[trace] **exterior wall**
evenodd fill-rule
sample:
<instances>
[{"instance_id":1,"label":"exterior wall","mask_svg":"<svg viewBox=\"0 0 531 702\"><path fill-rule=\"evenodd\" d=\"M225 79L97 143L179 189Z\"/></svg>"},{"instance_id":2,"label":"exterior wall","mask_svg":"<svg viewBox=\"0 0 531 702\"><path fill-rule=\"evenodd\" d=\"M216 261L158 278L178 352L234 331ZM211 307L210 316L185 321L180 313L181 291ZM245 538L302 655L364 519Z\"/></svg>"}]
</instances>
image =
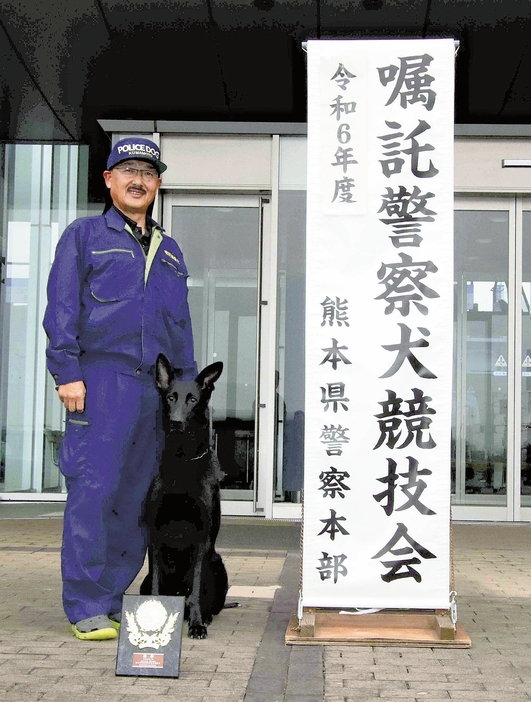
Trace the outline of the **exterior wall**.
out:
<instances>
[{"instance_id":1,"label":"exterior wall","mask_svg":"<svg viewBox=\"0 0 531 702\"><path fill-rule=\"evenodd\" d=\"M519 137L475 137L457 136L455 140L455 192L531 193L531 167L503 167L503 160L521 160L528 159L531 166L531 139Z\"/></svg>"},{"instance_id":2,"label":"exterior wall","mask_svg":"<svg viewBox=\"0 0 531 702\"><path fill-rule=\"evenodd\" d=\"M168 170L164 173L163 184L164 189L185 188L221 188L225 190L271 190L271 171L272 141L270 137L220 136L209 135L195 136L173 135L163 135L161 139L161 151Z\"/></svg>"}]
</instances>

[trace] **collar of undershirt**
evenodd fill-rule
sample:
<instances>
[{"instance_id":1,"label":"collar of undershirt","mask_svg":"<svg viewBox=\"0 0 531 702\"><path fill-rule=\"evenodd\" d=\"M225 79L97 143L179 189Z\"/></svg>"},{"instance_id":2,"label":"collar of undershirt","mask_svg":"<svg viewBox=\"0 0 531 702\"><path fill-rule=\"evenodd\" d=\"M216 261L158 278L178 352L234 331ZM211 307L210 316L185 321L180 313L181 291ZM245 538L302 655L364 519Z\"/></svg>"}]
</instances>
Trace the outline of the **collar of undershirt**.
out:
<instances>
[{"instance_id":1,"label":"collar of undershirt","mask_svg":"<svg viewBox=\"0 0 531 702\"><path fill-rule=\"evenodd\" d=\"M148 216L146 216L146 231L144 236L142 233L142 228L133 220L126 215L113 204L113 207L120 216L124 219L125 223L129 225L136 237L140 239L142 236L149 237L151 236L153 224L153 220Z\"/></svg>"}]
</instances>

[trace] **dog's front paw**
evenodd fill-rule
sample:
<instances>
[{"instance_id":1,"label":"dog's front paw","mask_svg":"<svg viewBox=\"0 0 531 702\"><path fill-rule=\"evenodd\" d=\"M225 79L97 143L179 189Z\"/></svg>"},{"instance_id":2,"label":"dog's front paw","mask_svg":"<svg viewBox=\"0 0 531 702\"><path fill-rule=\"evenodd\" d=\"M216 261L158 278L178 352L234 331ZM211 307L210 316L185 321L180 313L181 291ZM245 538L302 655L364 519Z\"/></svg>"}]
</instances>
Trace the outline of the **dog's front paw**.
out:
<instances>
[{"instance_id":1,"label":"dog's front paw","mask_svg":"<svg viewBox=\"0 0 531 702\"><path fill-rule=\"evenodd\" d=\"M188 637L195 639L203 639L207 638L207 626L200 624L190 624L188 630Z\"/></svg>"}]
</instances>

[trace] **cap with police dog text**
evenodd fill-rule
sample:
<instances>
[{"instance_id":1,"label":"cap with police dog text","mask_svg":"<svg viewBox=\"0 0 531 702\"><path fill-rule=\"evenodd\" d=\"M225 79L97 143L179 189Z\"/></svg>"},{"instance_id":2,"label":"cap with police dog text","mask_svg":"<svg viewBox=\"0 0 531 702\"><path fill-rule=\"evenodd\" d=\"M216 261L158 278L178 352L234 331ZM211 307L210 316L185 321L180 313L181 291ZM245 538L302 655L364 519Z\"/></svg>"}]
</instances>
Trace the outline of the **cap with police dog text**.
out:
<instances>
[{"instance_id":1,"label":"cap with police dog text","mask_svg":"<svg viewBox=\"0 0 531 702\"><path fill-rule=\"evenodd\" d=\"M168 168L160 159L160 149L153 141L140 137L129 137L120 140L113 146L107 162L107 170L111 169L119 163L126 160L133 159L139 159L150 162L155 166L160 174Z\"/></svg>"}]
</instances>

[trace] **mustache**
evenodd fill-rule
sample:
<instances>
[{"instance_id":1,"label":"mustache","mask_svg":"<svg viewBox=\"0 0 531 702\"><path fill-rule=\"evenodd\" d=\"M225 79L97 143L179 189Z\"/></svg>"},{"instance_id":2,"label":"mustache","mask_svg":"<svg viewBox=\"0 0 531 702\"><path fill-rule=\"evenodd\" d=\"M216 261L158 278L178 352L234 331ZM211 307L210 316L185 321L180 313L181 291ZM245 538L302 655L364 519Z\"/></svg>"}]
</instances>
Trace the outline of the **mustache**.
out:
<instances>
[{"instance_id":1,"label":"mustache","mask_svg":"<svg viewBox=\"0 0 531 702\"><path fill-rule=\"evenodd\" d=\"M141 192L145 194L147 192L143 186L137 185L130 185L127 189L127 191L131 191L132 190Z\"/></svg>"}]
</instances>

